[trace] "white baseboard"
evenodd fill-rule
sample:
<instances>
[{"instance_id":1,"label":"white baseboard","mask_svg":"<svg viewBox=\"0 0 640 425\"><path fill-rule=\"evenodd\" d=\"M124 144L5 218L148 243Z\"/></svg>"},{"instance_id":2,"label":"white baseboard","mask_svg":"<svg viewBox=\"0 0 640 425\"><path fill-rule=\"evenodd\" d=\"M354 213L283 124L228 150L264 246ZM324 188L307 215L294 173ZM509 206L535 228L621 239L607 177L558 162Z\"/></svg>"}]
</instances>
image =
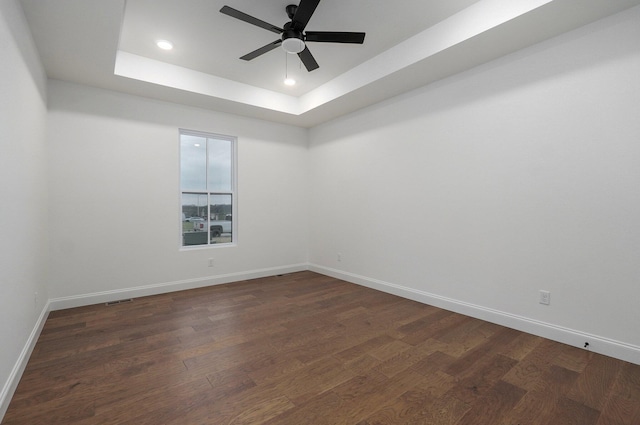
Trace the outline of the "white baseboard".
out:
<instances>
[{"instance_id":1,"label":"white baseboard","mask_svg":"<svg viewBox=\"0 0 640 425\"><path fill-rule=\"evenodd\" d=\"M608 356L640 365L640 347L630 344L540 321L525 317L492 309L414 289L314 264L310 264L308 270L374 289L476 318L577 347L583 348L585 342L589 342L589 350Z\"/></svg>"},{"instance_id":2,"label":"white baseboard","mask_svg":"<svg viewBox=\"0 0 640 425\"><path fill-rule=\"evenodd\" d=\"M0 422L1 422L9 406L11 400L29 360L29 359L45 323L50 310L48 301L43 308L14 366L11 371L7 380L4 385L0 394Z\"/></svg>"},{"instance_id":3,"label":"white baseboard","mask_svg":"<svg viewBox=\"0 0 640 425\"><path fill-rule=\"evenodd\" d=\"M271 276L308 270L308 263L297 264L239 272L213 276L147 285L107 291L55 298L49 300L50 308L51 311L109 302L124 299L141 297L197 288Z\"/></svg>"}]
</instances>

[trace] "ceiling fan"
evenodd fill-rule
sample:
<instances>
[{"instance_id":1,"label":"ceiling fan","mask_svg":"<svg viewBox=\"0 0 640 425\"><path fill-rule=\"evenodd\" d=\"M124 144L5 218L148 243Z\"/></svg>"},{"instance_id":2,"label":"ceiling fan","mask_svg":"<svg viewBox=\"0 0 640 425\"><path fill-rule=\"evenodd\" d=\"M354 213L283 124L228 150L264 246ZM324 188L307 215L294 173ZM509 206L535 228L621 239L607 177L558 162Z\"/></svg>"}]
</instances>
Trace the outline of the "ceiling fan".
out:
<instances>
[{"instance_id":1,"label":"ceiling fan","mask_svg":"<svg viewBox=\"0 0 640 425\"><path fill-rule=\"evenodd\" d=\"M268 23L225 5L221 8L220 12L248 23L281 35L281 38L239 58L249 61L280 46L289 53L297 54L308 71L312 71L320 67L306 45L307 42L349 43L360 44L364 43L365 33L359 32L303 31L321 0L300 0L299 5L288 5L285 9L290 21L284 24L283 28Z\"/></svg>"}]
</instances>

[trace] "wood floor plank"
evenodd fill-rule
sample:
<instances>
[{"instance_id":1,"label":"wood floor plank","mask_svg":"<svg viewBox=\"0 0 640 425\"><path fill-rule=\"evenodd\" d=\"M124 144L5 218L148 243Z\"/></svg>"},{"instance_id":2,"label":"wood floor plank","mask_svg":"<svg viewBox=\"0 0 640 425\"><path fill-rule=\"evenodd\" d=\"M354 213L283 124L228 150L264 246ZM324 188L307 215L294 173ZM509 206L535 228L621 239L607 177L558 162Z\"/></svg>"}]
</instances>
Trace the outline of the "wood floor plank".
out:
<instances>
[{"instance_id":1,"label":"wood floor plank","mask_svg":"<svg viewBox=\"0 0 640 425\"><path fill-rule=\"evenodd\" d=\"M410 371L405 371L390 379L374 371L370 371L366 377L356 377L339 386L332 391L340 396L346 402L331 415L340 423L357 423L363 421L373 412L386 409L395 405L400 397L407 392L407 388L414 388L426 378Z\"/></svg>"},{"instance_id":2,"label":"wood floor plank","mask_svg":"<svg viewBox=\"0 0 640 425\"><path fill-rule=\"evenodd\" d=\"M588 406L599 411L604 407L608 395L622 365L620 361L608 357L592 353L591 358L584 370L579 376L574 385L568 394L570 399L583 405Z\"/></svg>"},{"instance_id":3,"label":"wood floor plank","mask_svg":"<svg viewBox=\"0 0 640 425\"><path fill-rule=\"evenodd\" d=\"M307 401L295 409L291 409L276 417L263 423L263 425L296 425L303 424L326 425L332 425L342 423L337 421L334 413L342 407L346 402L333 392L325 392L314 398ZM350 422L341 422L345 424Z\"/></svg>"},{"instance_id":4,"label":"wood floor plank","mask_svg":"<svg viewBox=\"0 0 640 425\"><path fill-rule=\"evenodd\" d=\"M281 396L273 399L262 401L239 413L229 421L229 425L239 425L262 424L270 419L281 415L287 411L292 409L296 406L285 396Z\"/></svg>"},{"instance_id":5,"label":"wood floor plank","mask_svg":"<svg viewBox=\"0 0 640 425\"><path fill-rule=\"evenodd\" d=\"M636 401L616 396L612 396L608 400L596 425L635 425L640 424L640 403Z\"/></svg>"},{"instance_id":6,"label":"wood floor plank","mask_svg":"<svg viewBox=\"0 0 640 425\"><path fill-rule=\"evenodd\" d=\"M539 345L543 340L543 338L534 335L522 333L515 338L515 339L498 351L498 353L519 361L525 357Z\"/></svg>"},{"instance_id":7,"label":"wood floor plank","mask_svg":"<svg viewBox=\"0 0 640 425\"><path fill-rule=\"evenodd\" d=\"M465 371L465 375L461 375L453 374L453 376L459 379L458 384L450 391L454 396L464 402L472 405L495 385L500 382L506 373L516 364L515 360L509 358L498 354L486 359L482 359L477 368L471 368ZM444 372L450 374L450 368L446 368Z\"/></svg>"},{"instance_id":8,"label":"wood floor plank","mask_svg":"<svg viewBox=\"0 0 640 425\"><path fill-rule=\"evenodd\" d=\"M632 364L624 361L621 365L616 381L612 389L613 392L620 397L630 400L640 400L640 365Z\"/></svg>"},{"instance_id":9,"label":"wood floor plank","mask_svg":"<svg viewBox=\"0 0 640 425\"><path fill-rule=\"evenodd\" d=\"M484 359L492 359L491 354L507 344L518 336L519 332L508 328L503 328L489 338L485 339L482 343L470 350L453 363L447 368L446 372L452 375L465 375L469 369L471 373L475 373L476 365ZM513 362L514 366L518 362L514 360ZM500 356L506 360L507 356Z\"/></svg>"},{"instance_id":10,"label":"wood floor plank","mask_svg":"<svg viewBox=\"0 0 640 425\"><path fill-rule=\"evenodd\" d=\"M459 421L472 408L469 404L464 402L457 398L451 393L448 392L431 404L428 405L404 424L409 425L456 425Z\"/></svg>"},{"instance_id":11,"label":"wood floor plank","mask_svg":"<svg viewBox=\"0 0 640 425\"><path fill-rule=\"evenodd\" d=\"M511 411L504 415L501 425L510 425L514 423L539 424L545 424L552 423L551 412L554 407L562 396L568 392L578 377L579 373L557 366L553 365L543 373L539 375L535 375L536 382L532 383L515 380L514 386L522 389L533 388L528 390L521 400Z\"/></svg>"},{"instance_id":12,"label":"wood floor plank","mask_svg":"<svg viewBox=\"0 0 640 425\"><path fill-rule=\"evenodd\" d=\"M595 425L600 415L598 411L585 405L565 397L561 397L551 413L554 423L560 423L564 425Z\"/></svg>"},{"instance_id":13,"label":"wood floor plank","mask_svg":"<svg viewBox=\"0 0 640 425\"><path fill-rule=\"evenodd\" d=\"M427 407L431 405L435 402L435 398L431 395L423 392L410 390L406 392L401 396L392 404L388 404L382 407L363 421L359 422L358 425L381 425L406 423L417 416Z\"/></svg>"},{"instance_id":14,"label":"wood floor plank","mask_svg":"<svg viewBox=\"0 0 640 425\"><path fill-rule=\"evenodd\" d=\"M529 391L538 390L542 390L547 386L546 375L553 365L553 359L561 347L557 344L548 340L543 340L540 344L512 368L503 379L519 387Z\"/></svg>"},{"instance_id":15,"label":"wood floor plank","mask_svg":"<svg viewBox=\"0 0 640 425\"><path fill-rule=\"evenodd\" d=\"M609 396L604 405L598 425L635 425L640 424L640 397L640 365L636 365L628 363L623 363L613 384Z\"/></svg>"},{"instance_id":16,"label":"wood floor plank","mask_svg":"<svg viewBox=\"0 0 640 425\"><path fill-rule=\"evenodd\" d=\"M635 365L465 316L307 271L147 297L114 306L98 305L51 312L1 424L5 425L184 424L351 425L464 425L468 424L515 425L640 425L640 366Z\"/></svg>"},{"instance_id":17,"label":"wood floor plank","mask_svg":"<svg viewBox=\"0 0 640 425\"><path fill-rule=\"evenodd\" d=\"M493 425L499 421L504 415L514 408L514 407L526 393L526 391L513 385L500 380L472 405L472 408L455 425Z\"/></svg>"},{"instance_id":18,"label":"wood floor plank","mask_svg":"<svg viewBox=\"0 0 640 425\"><path fill-rule=\"evenodd\" d=\"M388 377L392 377L412 367L417 363L423 360L436 351L437 347L432 344L426 342L415 346L411 346L405 350L399 351L394 355L383 361L374 369Z\"/></svg>"}]
</instances>

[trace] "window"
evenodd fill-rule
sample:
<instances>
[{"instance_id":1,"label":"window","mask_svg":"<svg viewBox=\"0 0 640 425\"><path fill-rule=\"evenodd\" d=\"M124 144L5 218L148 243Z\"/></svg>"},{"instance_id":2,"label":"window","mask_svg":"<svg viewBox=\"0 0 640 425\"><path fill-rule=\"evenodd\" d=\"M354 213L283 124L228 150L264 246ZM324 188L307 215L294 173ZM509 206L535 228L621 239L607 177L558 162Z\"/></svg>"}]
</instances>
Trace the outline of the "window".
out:
<instances>
[{"instance_id":1,"label":"window","mask_svg":"<svg viewBox=\"0 0 640 425\"><path fill-rule=\"evenodd\" d=\"M204 246L216 244L230 244L235 242L235 233L236 223L233 219L235 208L235 161L236 141L233 137L180 130L180 176L182 232L182 246Z\"/></svg>"}]
</instances>

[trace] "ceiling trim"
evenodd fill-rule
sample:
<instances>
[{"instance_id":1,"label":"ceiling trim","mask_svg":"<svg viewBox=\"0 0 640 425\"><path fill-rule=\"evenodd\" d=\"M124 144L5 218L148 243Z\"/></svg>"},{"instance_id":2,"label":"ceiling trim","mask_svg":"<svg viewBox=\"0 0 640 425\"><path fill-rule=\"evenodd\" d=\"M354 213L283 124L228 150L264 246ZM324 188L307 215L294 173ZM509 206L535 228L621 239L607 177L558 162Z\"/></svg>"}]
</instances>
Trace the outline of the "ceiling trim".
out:
<instances>
[{"instance_id":1,"label":"ceiling trim","mask_svg":"<svg viewBox=\"0 0 640 425\"><path fill-rule=\"evenodd\" d=\"M114 71L115 75L248 105L297 116L304 114L394 74L402 70L528 13L552 1L553 0L482 0L361 64L302 96L296 97L272 91L126 52L121 50L117 51Z\"/></svg>"},{"instance_id":2,"label":"ceiling trim","mask_svg":"<svg viewBox=\"0 0 640 425\"><path fill-rule=\"evenodd\" d=\"M280 112L296 115L300 114L299 100L295 97L242 83L186 68L118 50L116 56L114 75L125 77L163 86L182 90L207 96L214 97Z\"/></svg>"}]
</instances>

